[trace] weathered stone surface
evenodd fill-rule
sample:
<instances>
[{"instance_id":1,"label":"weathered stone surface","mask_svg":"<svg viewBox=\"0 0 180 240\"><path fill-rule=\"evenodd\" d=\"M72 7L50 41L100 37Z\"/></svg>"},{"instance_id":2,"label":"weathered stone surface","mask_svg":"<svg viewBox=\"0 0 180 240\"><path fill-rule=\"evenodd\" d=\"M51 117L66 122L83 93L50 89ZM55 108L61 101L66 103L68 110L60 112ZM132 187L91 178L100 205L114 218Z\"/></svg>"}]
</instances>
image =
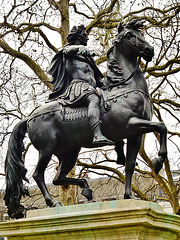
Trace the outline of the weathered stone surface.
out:
<instances>
[{"instance_id":1,"label":"weathered stone surface","mask_svg":"<svg viewBox=\"0 0 180 240\"><path fill-rule=\"evenodd\" d=\"M127 240L180 240L180 216L165 213L160 205L150 202L135 200L118 200L116 201L102 202L77 205L62 207L41 209L37 210L32 210L27 213L27 219L13 220L6 222L0 223L0 235L8 237L11 240L44 240L48 239L55 240L63 239L70 240L70 239L77 240L91 239L106 240L114 239Z\"/></svg>"}]
</instances>

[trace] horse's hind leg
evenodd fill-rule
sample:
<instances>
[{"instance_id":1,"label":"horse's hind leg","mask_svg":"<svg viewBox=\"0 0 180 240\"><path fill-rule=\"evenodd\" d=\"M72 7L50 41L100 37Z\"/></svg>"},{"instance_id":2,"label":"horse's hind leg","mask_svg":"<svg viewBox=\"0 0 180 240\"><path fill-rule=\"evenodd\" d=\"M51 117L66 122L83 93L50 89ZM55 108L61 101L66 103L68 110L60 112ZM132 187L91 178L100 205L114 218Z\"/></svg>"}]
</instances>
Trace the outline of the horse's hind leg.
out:
<instances>
[{"instance_id":1,"label":"horse's hind leg","mask_svg":"<svg viewBox=\"0 0 180 240\"><path fill-rule=\"evenodd\" d=\"M79 185L82 189L82 195L83 195L89 200L87 201L92 201L93 197L92 195L92 191L90 188L88 183L86 179L79 179L71 178L67 177L67 174L71 171L75 164L80 150L80 148L76 148L76 149L69 150L63 154L59 155L56 154L59 160L59 165L56 176L55 177L53 181L53 184L56 185Z\"/></svg>"},{"instance_id":2,"label":"horse's hind leg","mask_svg":"<svg viewBox=\"0 0 180 240\"><path fill-rule=\"evenodd\" d=\"M127 141L127 152L125 166L125 191L124 198L127 199L133 199L135 198L132 193L132 175L133 175L136 164L136 158L140 148L141 144L142 136L138 136L136 137L128 138Z\"/></svg>"},{"instance_id":3,"label":"horse's hind leg","mask_svg":"<svg viewBox=\"0 0 180 240\"><path fill-rule=\"evenodd\" d=\"M63 205L61 203L56 201L50 194L45 184L44 177L44 173L47 166L51 158L52 154L52 153L51 149L47 147L48 148L45 148L40 151L39 152L39 160L34 173L33 176L33 177L40 189L43 195L47 205L51 207L59 206Z\"/></svg>"}]
</instances>

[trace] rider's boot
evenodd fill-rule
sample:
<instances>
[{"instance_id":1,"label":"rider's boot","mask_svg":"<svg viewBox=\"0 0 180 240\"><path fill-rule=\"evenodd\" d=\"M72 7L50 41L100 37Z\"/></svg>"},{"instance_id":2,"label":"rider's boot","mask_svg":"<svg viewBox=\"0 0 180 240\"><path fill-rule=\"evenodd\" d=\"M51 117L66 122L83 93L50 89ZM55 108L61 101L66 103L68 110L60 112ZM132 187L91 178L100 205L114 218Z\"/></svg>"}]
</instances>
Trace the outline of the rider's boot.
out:
<instances>
[{"instance_id":1,"label":"rider's boot","mask_svg":"<svg viewBox=\"0 0 180 240\"><path fill-rule=\"evenodd\" d=\"M98 121L94 122L92 125L91 123L91 127L93 134L93 139L92 144L95 145L112 145L115 143L113 142L112 141L108 139L104 136L103 135L101 131L101 127L100 125L101 121Z\"/></svg>"},{"instance_id":2,"label":"rider's boot","mask_svg":"<svg viewBox=\"0 0 180 240\"><path fill-rule=\"evenodd\" d=\"M93 135L93 145L101 146L106 145L113 145L114 143L110 140L106 138L106 137L102 135L101 129L100 112L99 106L100 98L95 94L90 94L87 99L89 103L88 106L88 117L90 124Z\"/></svg>"}]
</instances>

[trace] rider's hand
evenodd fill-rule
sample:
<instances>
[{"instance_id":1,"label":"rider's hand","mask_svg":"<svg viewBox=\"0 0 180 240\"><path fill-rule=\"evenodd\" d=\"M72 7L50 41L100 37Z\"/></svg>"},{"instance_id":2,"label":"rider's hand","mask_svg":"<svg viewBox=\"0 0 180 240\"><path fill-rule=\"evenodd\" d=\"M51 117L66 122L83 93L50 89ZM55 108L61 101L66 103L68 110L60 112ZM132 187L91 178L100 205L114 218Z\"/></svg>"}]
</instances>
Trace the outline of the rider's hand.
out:
<instances>
[{"instance_id":1,"label":"rider's hand","mask_svg":"<svg viewBox=\"0 0 180 240\"><path fill-rule=\"evenodd\" d=\"M76 53L79 55L87 56L91 56L91 55L90 51L84 46L80 46L82 47L79 47L79 51Z\"/></svg>"}]
</instances>

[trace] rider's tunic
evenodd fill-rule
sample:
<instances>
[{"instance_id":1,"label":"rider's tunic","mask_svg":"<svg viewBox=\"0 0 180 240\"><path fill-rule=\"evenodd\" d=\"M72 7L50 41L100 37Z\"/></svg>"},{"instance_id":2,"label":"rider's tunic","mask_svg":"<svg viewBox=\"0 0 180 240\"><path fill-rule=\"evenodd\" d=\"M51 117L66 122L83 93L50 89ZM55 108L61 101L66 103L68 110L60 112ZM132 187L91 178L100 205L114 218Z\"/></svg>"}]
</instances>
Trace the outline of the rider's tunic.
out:
<instances>
[{"instance_id":1,"label":"rider's tunic","mask_svg":"<svg viewBox=\"0 0 180 240\"><path fill-rule=\"evenodd\" d=\"M96 87L101 87L102 85L101 80L103 77L102 73L99 70L95 64L93 59L89 56L77 56L71 57L75 60L78 60L87 63L92 70L94 76L93 77L91 82L89 78L81 79L78 77L72 79L71 76L71 67L73 72L73 66L75 66L74 62L72 66L68 63L68 59L65 58L62 50L58 53L57 53L53 59L49 72L53 77L53 81L52 81L54 88L53 92L49 95L49 99L52 100L59 98L58 99L59 102L64 105L71 105L76 106L81 105L90 94L95 94L97 95Z\"/></svg>"},{"instance_id":2,"label":"rider's tunic","mask_svg":"<svg viewBox=\"0 0 180 240\"><path fill-rule=\"evenodd\" d=\"M67 89L64 95L61 95L61 97L59 100L60 103L64 105L75 105L73 106L81 105L85 100L90 94L97 94L95 88L88 83L83 80L79 79L74 79L70 84Z\"/></svg>"}]
</instances>

